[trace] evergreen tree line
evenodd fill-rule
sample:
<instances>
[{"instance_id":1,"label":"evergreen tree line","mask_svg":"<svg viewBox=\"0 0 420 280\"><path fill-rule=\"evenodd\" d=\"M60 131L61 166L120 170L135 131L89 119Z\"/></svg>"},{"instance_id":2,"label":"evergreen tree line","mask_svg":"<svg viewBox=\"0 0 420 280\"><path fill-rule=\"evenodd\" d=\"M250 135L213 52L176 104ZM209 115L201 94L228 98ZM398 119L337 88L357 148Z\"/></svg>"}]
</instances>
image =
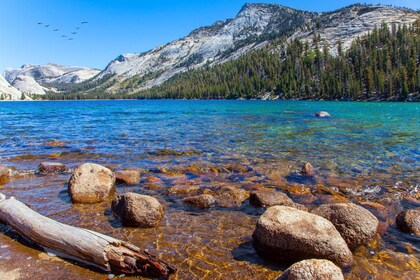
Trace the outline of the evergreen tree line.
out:
<instances>
[{"instance_id":1,"label":"evergreen tree line","mask_svg":"<svg viewBox=\"0 0 420 280\"><path fill-rule=\"evenodd\" d=\"M53 93L46 95L46 99L99 99L130 98L203 99L251 99L269 96L282 99L347 100L420 100L420 82L419 58L420 44L420 22L418 21L410 26L390 26L384 23L365 36L355 39L348 50L344 51L340 41L334 46L328 46L314 29L312 42L296 40L287 43L279 39L261 49L243 55L237 59L226 63L178 74L163 84L150 89L127 94L127 89L113 94L104 91L103 86L90 91L67 93ZM133 83L134 90L138 83Z\"/></svg>"},{"instance_id":2,"label":"evergreen tree line","mask_svg":"<svg viewBox=\"0 0 420 280\"><path fill-rule=\"evenodd\" d=\"M258 98L269 93L282 99L300 99L333 100L337 99L354 100L403 100L419 98L420 84L419 56L420 46L420 24L417 22L410 26L390 26L383 24L362 38L357 38L345 53L341 41L336 44L336 56L331 55L331 47L327 44L322 44L320 36L314 32L312 43L295 40L287 44L276 42L262 49L246 54L235 60L224 64L180 74L163 84L154 88L136 93L136 98L211 99L219 99Z\"/></svg>"}]
</instances>

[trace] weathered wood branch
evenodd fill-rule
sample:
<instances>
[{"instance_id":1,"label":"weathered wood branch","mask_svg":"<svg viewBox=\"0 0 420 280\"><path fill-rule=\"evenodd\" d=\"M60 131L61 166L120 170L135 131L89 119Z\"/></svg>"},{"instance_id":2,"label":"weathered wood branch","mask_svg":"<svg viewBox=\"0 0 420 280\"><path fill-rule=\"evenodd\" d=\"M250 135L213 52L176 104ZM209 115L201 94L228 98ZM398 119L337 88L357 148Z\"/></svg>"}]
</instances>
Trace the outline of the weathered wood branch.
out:
<instances>
[{"instance_id":1,"label":"weathered wood branch","mask_svg":"<svg viewBox=\"0 0 420 280\"><path fill-rule=\"evenodd\" d=\"M42 247L47 251L51 251L61 257L78 261L90 265L94 266L106 272L133 274L137 274L150 277L167 277L177 269L133 245L123 241L92 231L63 224L46 217L34 211L21 202L12 197L8 199L0 192L0 222L7 223L15 230L25 237Z\"/></svg>"}]
</instances>

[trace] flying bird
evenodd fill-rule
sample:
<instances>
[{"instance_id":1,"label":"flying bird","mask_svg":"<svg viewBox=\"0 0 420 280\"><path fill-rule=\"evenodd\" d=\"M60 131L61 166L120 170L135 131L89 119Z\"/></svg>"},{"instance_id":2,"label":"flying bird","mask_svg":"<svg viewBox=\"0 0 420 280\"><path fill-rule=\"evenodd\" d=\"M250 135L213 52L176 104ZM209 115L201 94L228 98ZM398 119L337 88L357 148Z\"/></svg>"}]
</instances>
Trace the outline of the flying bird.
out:
<instances>
[{"instance_id":1,"label":"flying bird","mask_svg":"<svg viewBox=\"0 0 420 280\"><path fill-rule=\"evenodd\" d=\"M73 38L68 38L68 40L73 40Z\"/></svg>"},{"instance_id":2,"label":"flying bird","mask_svg":"<svg viewBox=\"0 0 420 280\"><path fill-rule=\"evenodd\" d=\"M41 22L36 23L39 25L40 25L43 23Z\"/></svg>"},{"instance_id":3,"label":"flying bird","mask_svg":"<svg viewBox=\"0 0 420 280\"><path fill-rule=\"evenodd\" d=\"M81 29L79 28L81 27L76 27L77 30Z\"/></svg>"},{"instance_id":4,"label":"flying bird","mask_svg":"<svg viewBox=\"0 0 420 280\"><path fill-rule=\"evenodd\" d=\"M68 36L65 35L60 36L64 38Z\"/></svg>"},{"instance_id":5,"label":"flying bird","mask_svg":"<svg viewBox=\"0 0 420 280\"><path fill-rule=\"evenodd\" d=\"M49 24L43 26L46 27L46 28L50 26Z\"/></svg>"},{"instance_id":6,"label":"flying bird","mask_svg":"<svg viewBox=\"0 0 420 280\"><path fill-rule=\"evenodd\" d=\"M56 29L52 31L54 31L55 32L60 30L58 29Z\"/></svg>"},{"instance_id":7,"label":"flying bird","mask_svg":"<svg viewBox=\"0 0 420 280\"><path fill-rule=\"evenodd\" d=\"M72 32L73 35L77 34L77 32Z\"/></svg>"},{"instance_id":8,"label":"flying bird","mask_svg":"<svg viewBox=\"0 0 420 280\"><path fill-rule=\"evenodd\" d=\"M88 22L87 21L83 21L83 22L80 23L82 24L87 24Z\"/></svg>"}]
</instances>

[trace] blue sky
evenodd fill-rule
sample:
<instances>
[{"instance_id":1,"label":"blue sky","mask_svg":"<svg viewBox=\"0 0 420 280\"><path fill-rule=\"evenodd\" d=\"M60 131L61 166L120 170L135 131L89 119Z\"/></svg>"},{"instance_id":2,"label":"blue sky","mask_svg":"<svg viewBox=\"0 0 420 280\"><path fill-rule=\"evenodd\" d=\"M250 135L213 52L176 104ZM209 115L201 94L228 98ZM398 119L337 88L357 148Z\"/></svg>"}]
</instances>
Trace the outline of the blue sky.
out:
<instances>
[{"instance_id":1,"label":"blue sky","mask_svg":"<svg viewBox=\"0 0 420 280\"><path fill-rule=\"evenodd\" d=\"M357 1L335 0L323 1L305 0L297 1L287 0L279 1L202 0L190 1L168 0L0 0L0 73L7 67L18 68L24 64L44 64L50 62L67 65L73 65L84 66L102 69L113 59L121 53L137 53L146 51L156 46L165 44L186 35L195 28L212 24L216 21L234 17L245 3L272 3L279 4L302 10L317 11L331 11L351 4ZM383 0L379 3L408 7L414 9L420 9L420 0L397 0L391 1ZM376 4L380 1L363 1L363 3ZM74 40L67 40L70 35ZM80 23L87 20L87 24ZM74 36L71 32L78 32Z\"/></svg>"}]
</instances>

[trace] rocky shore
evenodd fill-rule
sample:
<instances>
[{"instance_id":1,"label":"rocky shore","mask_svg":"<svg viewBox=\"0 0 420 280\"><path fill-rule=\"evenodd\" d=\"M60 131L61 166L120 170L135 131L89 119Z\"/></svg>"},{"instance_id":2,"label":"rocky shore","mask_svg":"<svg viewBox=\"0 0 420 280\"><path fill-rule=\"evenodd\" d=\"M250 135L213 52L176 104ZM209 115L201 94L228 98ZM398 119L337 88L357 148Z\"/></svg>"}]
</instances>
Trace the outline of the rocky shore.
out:
<instances>
[{"instance_id":1,"label":"rocky shore","mask_svg":"<svg viewBox=\"0 0 420 280\"><path fill-rule=\"evenodd\" d=\"M73 204L91 204L106 203L121 224L128 227L149 228L159 228L166 214L165 203L161 197L139 192L123 191L130 186L142 186L146 189L159 190L169 199L176 200L195 211L217 211L217 209L239 209L245 204L260 210L252 237L252 244L256 254L267 260L289 268L277 279L344 279L357 263L357 258L354 254L364 247L368 247L385 233L388 226L394 226L401 230L400 234L420 235L420 208L404 210L394 214L393 221L389 219L389 210L377 203L366 201L353 203L345 197L340 189L317 185L309 188L304 185L293 185L287 184L283 187L268 187L261 184L239 187L217 183L219 175L231 178L256 175L256 170L244 164L235 164L219 167L213 166L205 168L194 166L188 166L181 169L161 169L149 171L131 169L114 171L107 167L92 163L86 163L71 169L58 162L43 162L39 164L37 174L46 178L60 174L70 175L67 186L67 192ZM318 181L319 171L309 163L305 163L297 176ZM17 173L0 164L0 183L4 184ZM176 181L172 187L165 188L162 178L174 177ZM330 196L320 204L314 203L320 194ZM200 181L212 185L214 180L213 187L201 188ZM196 179L188 180L182 179L186 174ZM411 201L417 201L418 197L410 197ZM275 180L283 182L278 176Z\"/></svg>"}]
</instances>

